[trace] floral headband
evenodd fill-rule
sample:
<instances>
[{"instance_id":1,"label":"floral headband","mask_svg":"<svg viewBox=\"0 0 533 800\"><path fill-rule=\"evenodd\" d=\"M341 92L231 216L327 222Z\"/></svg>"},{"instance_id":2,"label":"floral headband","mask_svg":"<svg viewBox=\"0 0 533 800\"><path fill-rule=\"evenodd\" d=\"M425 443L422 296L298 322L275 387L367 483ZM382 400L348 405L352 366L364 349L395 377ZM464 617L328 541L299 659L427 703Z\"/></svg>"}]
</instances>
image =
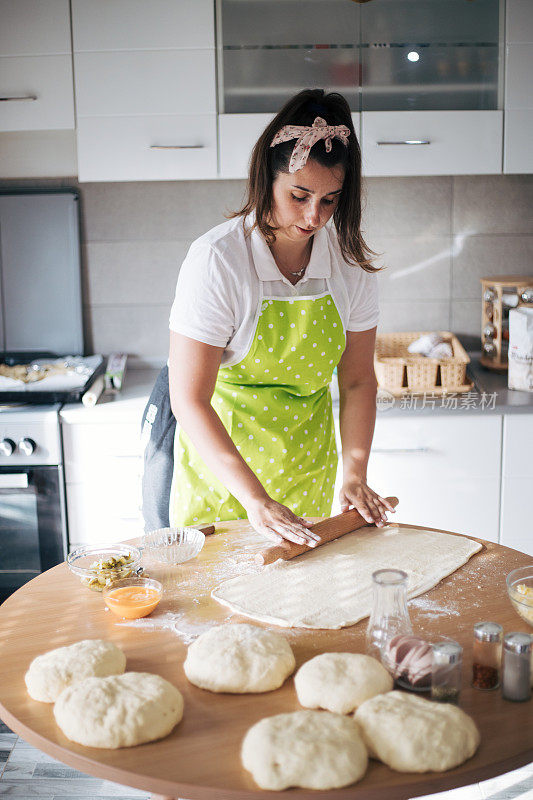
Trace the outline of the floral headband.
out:
<instances>
[{"instance_id":1,"label":"floral headband","mask_svg":"<svg viewBox=\"0 0 533 800\"><path fill-rule=\"evenodd\" d=\"M289 172L293 173L305 166L310 151L314 144L320 140L324 139L326 151L331 152L332 138L339 138L348 147L348 138L350 131L346 125L329 126L322 117L317 116L311 126L286 125L274 137L270 147L296 138L297 140L292 152L289 164Z\"/></svg>"}]
</instances>

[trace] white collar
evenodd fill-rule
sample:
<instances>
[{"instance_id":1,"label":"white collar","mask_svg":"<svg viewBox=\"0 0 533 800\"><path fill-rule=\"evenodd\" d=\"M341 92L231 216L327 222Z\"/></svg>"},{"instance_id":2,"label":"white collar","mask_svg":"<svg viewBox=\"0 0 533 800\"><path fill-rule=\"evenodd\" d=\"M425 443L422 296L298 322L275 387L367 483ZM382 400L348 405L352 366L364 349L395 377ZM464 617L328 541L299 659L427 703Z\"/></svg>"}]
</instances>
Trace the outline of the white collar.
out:
<instances>
[{"instance_id":1,"label":"white collar","mask_svg":"<svg viewBox=\"0 0 533 800\"><path fill-rule=\"evenodd\" d=\"M251 231L251 243L254 265L259 279L263 281L288 280L280 271L266 242L257 227ZM303 276L299 282L312 278L329 278L331 274L331 264L327 233L324 227L314 233L310 261Z\"/></svg>"}]
</instances>

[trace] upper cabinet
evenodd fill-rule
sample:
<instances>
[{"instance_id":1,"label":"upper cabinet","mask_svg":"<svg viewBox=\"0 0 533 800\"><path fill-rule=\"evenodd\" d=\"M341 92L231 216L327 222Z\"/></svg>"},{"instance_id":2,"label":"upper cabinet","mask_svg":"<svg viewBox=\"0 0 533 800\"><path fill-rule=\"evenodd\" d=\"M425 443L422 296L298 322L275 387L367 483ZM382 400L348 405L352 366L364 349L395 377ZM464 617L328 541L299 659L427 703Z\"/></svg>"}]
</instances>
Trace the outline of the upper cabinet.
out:
<instances>
[{"instance_id":1,"label":"upper cabinet","mask_svg":"<svg viewBox=\"0 0 533 800\"><path fill-rule=\"evenodd\" d=\"M507 0L506 40L505 121L504 154L504 173L533 173L533 149L531 145L531 131L533 124L533 0Z\"/></svg>"},{"instance_id":2,"label":"upper cabinet","mask_svg":"<svg viewBox=\"0 0 533 800\"><path fill-rule=\"evenodd\" d=\"M191 178L213 178L217 176L217 147L214 12L212 0L153 0L149 4L140 0L72 0L73 43L78 126L79 181L168 180Z\"/></svg>"},{"instance_id":3,"label":"upper cabinet","mask_svg":"<svg viewBox=\"0 0 533 800\"><path fill-rule=\"evenodd\" d=\"M266 0L217 0L219 78L220 172L223 177L241 177L253 140L246 138L255 128L252 118L275 113L290 96L303 87L318 87L341 92L348 99L361 138L365 175L481 174L501 172L503 113L503 1L499 0L381 0L360 4L343 0L287 0L275 4ZM234 129L242 129L243 136L235 138Z\"/></svg>"},{"instance_id":4,"label":"upper cabinet","mask_svg":"<svg viewBox=\"0 0 533 800\"><path fill-rule=\"evenodd\" d=\"M43 131L75 129L71 49L69 0L0 0L0 131Z\"/></svg>"}]
</instances>

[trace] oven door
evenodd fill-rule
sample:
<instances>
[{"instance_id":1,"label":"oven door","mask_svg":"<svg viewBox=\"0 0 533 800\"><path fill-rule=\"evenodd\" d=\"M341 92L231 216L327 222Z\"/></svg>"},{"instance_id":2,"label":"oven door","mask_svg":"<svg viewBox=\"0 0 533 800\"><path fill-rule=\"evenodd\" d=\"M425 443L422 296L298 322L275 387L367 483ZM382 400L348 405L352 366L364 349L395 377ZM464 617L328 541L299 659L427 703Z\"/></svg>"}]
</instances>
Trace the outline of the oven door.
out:
<instances>
[{"instance_id":1,"label":"oven door","mask_svg":"<svg viewBox=\"0 0 533 800\"><path fill-rule=\"evenodd\" d=\"M21 586L43 571L65 560L66 554L66 533L64 487L62 468L58 465L33 467L0 467L0 602Z\"/></svg>"}]
</instances>

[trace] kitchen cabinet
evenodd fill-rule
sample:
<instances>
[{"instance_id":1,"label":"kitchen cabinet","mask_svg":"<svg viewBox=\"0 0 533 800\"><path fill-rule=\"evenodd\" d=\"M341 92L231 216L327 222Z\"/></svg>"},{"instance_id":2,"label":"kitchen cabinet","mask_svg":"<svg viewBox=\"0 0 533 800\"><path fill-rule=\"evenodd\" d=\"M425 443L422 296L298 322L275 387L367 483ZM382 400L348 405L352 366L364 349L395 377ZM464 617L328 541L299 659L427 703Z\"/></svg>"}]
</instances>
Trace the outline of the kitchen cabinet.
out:
<instances>
[{"instance_id":1,"label":"kitchen cabinet","mask_svg":"<svg viewBox=\"0 0 533 800\"><path fill-rule=\"evenodd\" d=\"M73 78L72 67L69 0L0 0L0 98L0 148L2 155L0 162L0 178L42 178L77 175Z\"/></svg>"},{"instance_id":2,"label":"kitchen cabinet","mask_svg":"<svg viewBox=\"0 0 533 800\"><path fill-rule=\"evenodd\" d=\"M533 87L531 79L533 72L533 3L529 0L507 0L506 15L506 55L504 164L503 168L505 173L533 173L533 151L531 147L531 130L533 126Z\"/></svg>"},{"instance_id":3,"label":"kitchen cabinet","mask_svg":"<svg viewBox=\"0 0 533 800\"><path fill-rule=\"evenodd\" d=\"M121 541L141 535L143 531L141 500L142 453L141 449L139 420L69 423L62 419L62 429L69 543L71 549L84 544Z\"/></svg>"},{"instance_id":4,"label":"kitchen cabinet","mask_svg":"<svg viewBox=\"0 0 533 800\"><path fill-rule=\"evenodd\" d=\"M245 177L251 146L268 120L293 93L306 86L319 86L345 94L353 114L360 114L363 167L365 175L500 174L502 160L503 106L503 1L483 0L474 4L458 0L447 0L437 3L426 0L387 0L361 5L339 1L311 0L289 0L274 7L268 0L217 0L220 158L220 177Z\"/></svg>"},{"instance_id":5,"label":"kitchen cabinet","mask_svg":"<svg viewBox=\"0 0 533 800\"><path fill-rule=\"evenodd\" d=\"M258 114L219 114L219 121L220 177L228 179L233 178L242 178L247 176L250 157L254 144L275 114L256 113ZM355 131L358 137L360 136L360 113L351 113L352 119Z\"/></svg>"},{"instance_id":6,"label":"kitchen cabinet","mask_svg":"<svg viewBox=\"0 0 533 800\"><path fill-rule=\"evenodd\" d=\"M378 415L368 469L368 484L382 496L397 496L400 502L395 514L389 514L391 521L445 529L498 542L499 532L501 439L502 416L480 416L465 415L460 416L404 417ZM340 512L337 497L342 481L341 462L337 479L334 514ZM340 454L340 439L337 428L337 444Z\"/></svg>"},{"instance_id":7,"label":"kitchen cabinet","mask_svg":"<svg viewBox=\"0 0 533 800\"><path fill-rule=\"evenodd\" d=\"M164 180L199 178L217 177L217 133L214 32L214 8L211 0L158 0L150 4L120 0L99 0L90 3L74 0L72 6L74 55L78 128L79 181Z\"/></svg>"},{"instance_id":8,"label":"kitchen cabinet","mask_svg":"<svg viewBox=\"0 0 533 800\"><path fill-rule=\"evenodd\" d=\"M0 132L74 129L74 104L72 70L69 1L63 0L0 0L0 99Z\"/></svg>"},{"instance_id":9,"label":"kitchen cabinet","mask_svg":"<svg viewBox=\"0 0 533 800\"><path fill-rule=\"evenodd\" d=\"M533 414L531 415L505 415L503 421L502 486L501 521L501 544L527 553L533 557L533 528L529 504L533 488Z\"/></svg>"}]
</instances>

